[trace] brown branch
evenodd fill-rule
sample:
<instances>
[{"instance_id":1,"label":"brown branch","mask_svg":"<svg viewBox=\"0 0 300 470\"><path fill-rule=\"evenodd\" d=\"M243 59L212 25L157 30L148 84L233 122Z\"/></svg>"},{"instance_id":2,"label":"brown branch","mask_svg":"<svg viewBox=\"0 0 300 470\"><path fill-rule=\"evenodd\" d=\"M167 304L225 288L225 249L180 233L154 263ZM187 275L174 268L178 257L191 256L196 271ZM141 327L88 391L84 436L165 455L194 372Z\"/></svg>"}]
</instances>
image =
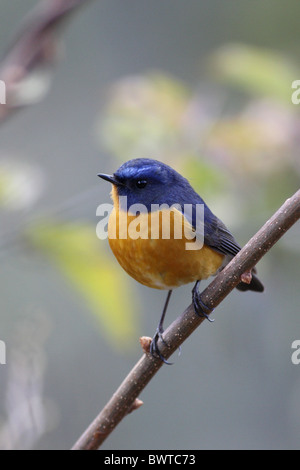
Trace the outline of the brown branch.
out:
<instances>
[{"instance_id":1,"label":"brown branch","mask_svg":"<svg viewBox=\"0 0 300 470\"><path fill-rule=\"evenodd\" d=\"M26 105L37 102L45 93L33 94L32 85L29 93L28 91L28 83L30 78L35 74L35 79L39 75L40 84L41 82L46 93L47 89L47 85L51 67L55 64L59 55L59 49L57 37L59 28L76 8L77 8L90 0L44 0L36 6L25 20L22 28L0 63L0 79L5 83L6 89L6 104L0 104L0 123L8 117L15 111Z\"/></svg>"},{"instance_id":2,"label":"brown branch","mask_svg":"<svg viewBox=\"0 0 300 470\"><path fill-rule=\"evenodd\" d=\"M250 240L235 257L216 277L203 292L201 297L204 303L212 309L219 305L222 301L236 286L240 281L241 275L255 266L256 264L284 234L300 217L300 189L293 196L284 203L281 207ZM153 358L147 351L145 344L146 339L143 338L142 343L146 352L131 371L103 409L74 446L72 450L96 450L124 417L131 411L136 408L135 401L145 387L163 364L161 360ZM164 336L165 344L159 341L158 346L163 355L167 358L181 345L202 322L203 318L196 315L191 304L165 331Z\"/></svg>"}]
</instances>

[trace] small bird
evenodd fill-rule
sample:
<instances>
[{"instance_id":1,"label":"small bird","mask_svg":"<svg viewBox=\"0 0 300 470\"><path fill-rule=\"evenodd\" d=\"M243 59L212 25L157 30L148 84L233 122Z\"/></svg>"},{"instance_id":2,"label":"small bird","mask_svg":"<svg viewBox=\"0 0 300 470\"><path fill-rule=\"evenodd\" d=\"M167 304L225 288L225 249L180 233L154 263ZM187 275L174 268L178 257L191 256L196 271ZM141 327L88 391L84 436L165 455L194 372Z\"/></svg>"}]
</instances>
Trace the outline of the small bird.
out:
<instances>
[{"instance_id":1,"label":"small bird","mask_svg":"<svg viewBox=\"0 0 300 470\"><path fill-rule=\"evenodd\" d=\"M157 160L146 158L139 158L125 162L113 175L97 174L101 178L112 183L112 198L114 206L109 218L108 227L108 237L110 246L119 263L129 275L142 284L152 288L168 290L168 294L160 320L150 348L151 354L168 363L159 350L157 343L159 338L163 341L163 324L170 297L173 289L188 283L195 282L192 292L192 301L196 313L209 319L210 311L202 301L198 288L200 281L216 274L239 252L241 248L223 222L215 216L185 178L171 167ZM249 272L242 276L237 288L242 291L252 290L263 293L264 287L254 273ZM202 225L197 223L197 207L204 208ZM200 246L191 247L192 239L196 242L201 231ZM166 215L168 223L170 227L165 227L163 219ZM179 236L174 227L180 227L182 236ZM190 210L186 211L187 206Z\"/></svg>"}]
</instances>

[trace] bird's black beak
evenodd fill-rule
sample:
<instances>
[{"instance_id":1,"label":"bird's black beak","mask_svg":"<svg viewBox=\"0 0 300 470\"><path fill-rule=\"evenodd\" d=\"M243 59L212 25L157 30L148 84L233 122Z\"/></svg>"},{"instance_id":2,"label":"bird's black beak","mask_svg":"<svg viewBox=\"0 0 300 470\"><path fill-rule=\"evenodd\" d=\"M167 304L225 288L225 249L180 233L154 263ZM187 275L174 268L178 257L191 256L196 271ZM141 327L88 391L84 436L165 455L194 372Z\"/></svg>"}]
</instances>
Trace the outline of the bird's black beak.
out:
<instances>
[{"instance_id":1,"label":"bird's black beak","mask_svg":"<svg viewBox=\"0 0 300 470\"><path fill-rule=\"evenodd\" d=\"M114 176L115 175L110 175L99 173L97 176L115 185L116 185L120 184Z\"/></svg>"}]
</instances>

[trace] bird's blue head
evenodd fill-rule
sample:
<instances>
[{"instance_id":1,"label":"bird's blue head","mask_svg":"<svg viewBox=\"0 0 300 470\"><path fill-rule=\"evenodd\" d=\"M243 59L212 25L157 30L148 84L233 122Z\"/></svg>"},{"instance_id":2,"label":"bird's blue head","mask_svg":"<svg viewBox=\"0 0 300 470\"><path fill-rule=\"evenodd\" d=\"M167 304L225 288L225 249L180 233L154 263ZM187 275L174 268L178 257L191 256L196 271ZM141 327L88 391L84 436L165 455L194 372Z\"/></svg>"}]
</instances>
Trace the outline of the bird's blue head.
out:
<instances>
[{"instance_id":1,"label":"bird's blue head","mask_svg":"<svg viewBox=\"0 0 300 470\"><path fill-rule=\"evenodd\" d=\"M118 196L127 196L127 209L132 205L137 203L142 204L150 211L151 209L151 204L166 204L170 205L181 203L182 198L189 192L190 198L192 193L195 194L188 181L171 167L157 160L142 158L131 160L121 165L117 171L112 175L99 174L98 176L110 182L116 187Z\"/></svg>"}]
</instances>

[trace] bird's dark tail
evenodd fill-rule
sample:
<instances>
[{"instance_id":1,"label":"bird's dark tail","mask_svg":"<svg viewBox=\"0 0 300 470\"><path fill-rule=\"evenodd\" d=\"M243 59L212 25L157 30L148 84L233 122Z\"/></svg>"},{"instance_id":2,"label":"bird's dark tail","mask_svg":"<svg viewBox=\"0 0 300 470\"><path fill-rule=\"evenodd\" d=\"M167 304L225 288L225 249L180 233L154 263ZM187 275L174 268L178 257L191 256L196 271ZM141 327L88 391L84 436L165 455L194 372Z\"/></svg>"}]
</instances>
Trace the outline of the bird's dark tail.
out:
<instances>
[{"instance_id":1,"label":"bird's dark tail","mask_svg":"<svg viewBox=\"0 0 300 470\"><path fill-rule=\"evenodd\" d=\"M264 287L260 280L258 279L256 275L252 272L252 279L250 284L244 283L245 282L240 282L236 287L238 290L243 291L247 291L249 290L257 292L262 292L264 291Z\"/></svg>"}]
</instances>

